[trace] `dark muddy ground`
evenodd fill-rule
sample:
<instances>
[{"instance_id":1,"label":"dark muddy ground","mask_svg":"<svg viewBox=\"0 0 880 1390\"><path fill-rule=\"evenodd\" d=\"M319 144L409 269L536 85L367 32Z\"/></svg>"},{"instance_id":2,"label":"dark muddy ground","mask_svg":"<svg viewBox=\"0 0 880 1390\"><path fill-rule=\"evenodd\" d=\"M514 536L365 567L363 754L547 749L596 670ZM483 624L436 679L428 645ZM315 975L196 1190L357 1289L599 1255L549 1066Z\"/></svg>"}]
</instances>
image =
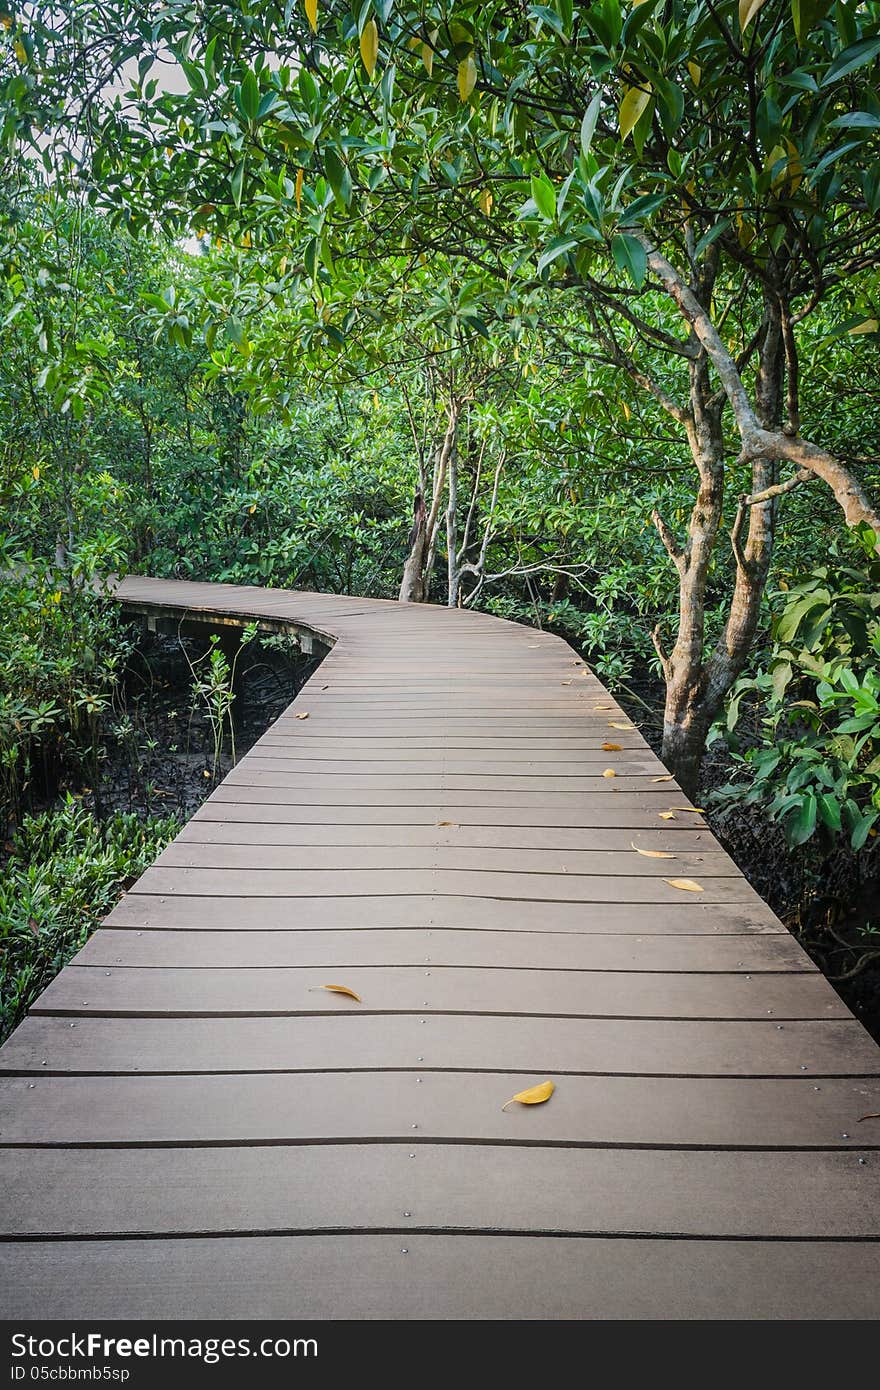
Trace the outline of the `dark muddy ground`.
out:
<instances>
[{"instance_id":1,"label":"dark muddy ground","mask_svg":"<svg viewBox=\"0 0 880 1390\"><path fill-rule=\"evenodd\" d=\"M193 669L203 672L207 644L193 639L147 638L134 651L112 714L106 718L96 761L59 781L59 796L69 791L87 808L102 816L117 811L132 811L144 816L175 814L185 822L233 765L233 737L235 756L240 758L295 697L318 664L318 659L286 654L257 642L244 647L236 665L235 698L231 706L232 728L226 723L219 757L215 762L215 738L204 700L194 695Z\"/></svg>"}]
</instances>

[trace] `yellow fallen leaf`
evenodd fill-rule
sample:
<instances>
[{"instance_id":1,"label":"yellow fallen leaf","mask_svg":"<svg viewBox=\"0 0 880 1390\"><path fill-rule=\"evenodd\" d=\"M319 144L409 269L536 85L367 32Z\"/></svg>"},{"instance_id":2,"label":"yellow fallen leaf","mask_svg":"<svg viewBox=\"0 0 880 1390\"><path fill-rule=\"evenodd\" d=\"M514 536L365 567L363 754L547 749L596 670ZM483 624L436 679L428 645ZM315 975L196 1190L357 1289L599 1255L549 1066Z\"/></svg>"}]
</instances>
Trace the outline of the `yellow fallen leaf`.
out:
<instances>
[{"instance_id":1,"label":"yellow fallen leaf","mask_svg":"<svg viewBox=\"0 0 880 1390\"><path fill-rule=\"evenodd\" d=\"M608 742L604 742L601 746L603 751L622 751L622 746L616 743Z\"/></svg>"},{"instance_id":2,"label":"yellow fallen leaf","mask_svg":"<svg viewBox=\"0 0 880 1390\"><path fill-rule=\"evenodd\" d=\"M613 778L617 775L615 770L610 768L603 771L602 776L607 779Z\"/></svg>"},{"instance_id":3,"label":"yellow fallen leaf","mask_svg":"<svg viewBox=\"0 0 880 1390\"><path fill-rule=\"evenodd\" d=\"M450 820L444 820L436 823L438 827L446 827L459 828L459 823L454 822Z\"/></svg>"},{"instance_id":4,"label":"yellow fallen leaf","mask_svg":"<svg viewBox=\"0 0 880 1390\"><path fill-rule=\"evenodd\" d=\"M340 994L350 998L358 1002L362 1002L359 995L347 986L334 984L325 984L318 986L310 987L310 992L318 989L322 989L330 992Z\"/></svg>"},{"instance_id":5,"label":"yellow fallen leaf","mask_svg":"<svg viewBox=\"0 0 880 1390\"><path fill-rule=\"evenodd\" d=\"M635 727L630 723L624 723L612 721L609 721L608 726L620 730L631 730Z\"/></svg>"},{"instance_id":6,"label":"yellow fallen leaf","mask_svg":"<svg viewBox=\"0 0 880 1390\"><path fill-rule=\"evenodd\" d=\"M644 857L648 857L660 859L671 859L675 857L673 854L663 851L643 849L631 842L631 848Z\"/></svg>"},{"instance_id":7,"label":"yellow fallen leaf","mask_svg":"<svg viewBox=\"0 0 880 1390\"><path fill-rule=\"evenodd\" d=\"M555 1090L555 1085L553 1081L547 1080L533 1087L516 1094L502 1107L503 1111L515 1102L524 1105L532 1105L544 1103L551 1097Z\"/></svg>"},{"instance_id":8,"label":"yellow fallen leaf","mask_svg":"<svg viewBox=\"0 0 880 1390\"><path fill-rule=\"evenodd\" d=\"M686 812L698 814L705 814L704 808L679 806L668 808L672 811Z\"/></svg>"},{"instance_id":9,"label":"yellow fallen leaf","mask_svg":"<svg viewBox=\"0 0 880 1390\"><path fill-rule=\"evenodd\" d=\"M591 707L591 712L595 712L606 711L613 709L613 705L596 705Z\"/></svg>"},{"instance_id":10,"label":"yellow fallen leaf","mask_svg":"<svg viewBox=\"0 0 880 1390\"><path fill-rule=\"evenodd\" d=\"M306 720L309 716L309 712L300 712L295 715L295 718L299 720Z\"/></svg>"},{"instance_id":11,"label":"yellow fallen leaf","mask_svg":"<svg viewBox=\"0 0 880 1390\"><path fill-rule=\"evenodd\" d=\"M673 811L666 811L658 813L660 818L666 820L672 820L676 818Z\"/></svg>"},{"instance_id":12,"label":"yellow fallen leaf","mask_svg":"<svg viewBox=\"0 0 880 1390\"><path fill-rule=\"evenodd\" d=\"M660 776L650 779L652 783L662 783L675 780L672 774L668 774L666 775Z\"/></svg>"},{"instance_id":13,"label":"yellow fallen leaf","mask_svg":"<svg viewBox=\"0 0 880 1390\"><path fill-rule=\"evenodd\" d=\"M566 680L561 682L561 685L566 686L570 686L573 682L570 680Z\"/></svg>"},{"instance_id":14,"label":"yellow fallen leaf","mask_svg":"<svg viewBox=\"0 0 880 1390\"><path fill-rule=\"evenodd\" d=\"M690 879L664 879L663 881L669 885L682 891L701 893L705 891L701 885Z\"/></svg>"}]
</instances>

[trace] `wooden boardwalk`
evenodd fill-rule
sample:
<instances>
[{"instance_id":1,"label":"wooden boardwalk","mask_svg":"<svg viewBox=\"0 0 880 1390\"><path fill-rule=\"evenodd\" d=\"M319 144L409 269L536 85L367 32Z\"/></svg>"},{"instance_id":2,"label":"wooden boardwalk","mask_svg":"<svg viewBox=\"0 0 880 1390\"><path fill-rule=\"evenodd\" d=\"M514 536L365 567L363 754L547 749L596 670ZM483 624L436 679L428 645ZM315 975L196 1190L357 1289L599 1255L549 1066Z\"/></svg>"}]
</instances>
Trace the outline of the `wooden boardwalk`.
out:
<instances>
[{"instance_id":1,"label":"wooden boardwalk","mask_svg":"<svg viewBox=\"0 0 880 1390\"><path fill-rule=\"evenodd\" d=\"M483 615L313 594L130 579L118 591L127 605L296 623L339 640L294 704L249 752L42 997L0 1053L3 1306L5 1317L852 1318L880 1315L880 1122L859 1117L880 1110L880 1051L704 827L685 799L617 705L563 641ZM547 1105L501 1109L511 1095L548 1077L558 1088ZM320 988L330 982L354 989L362 1003ZM666 879L695 879L703 893L681 892Z\"/></svg>"}]
</instances>

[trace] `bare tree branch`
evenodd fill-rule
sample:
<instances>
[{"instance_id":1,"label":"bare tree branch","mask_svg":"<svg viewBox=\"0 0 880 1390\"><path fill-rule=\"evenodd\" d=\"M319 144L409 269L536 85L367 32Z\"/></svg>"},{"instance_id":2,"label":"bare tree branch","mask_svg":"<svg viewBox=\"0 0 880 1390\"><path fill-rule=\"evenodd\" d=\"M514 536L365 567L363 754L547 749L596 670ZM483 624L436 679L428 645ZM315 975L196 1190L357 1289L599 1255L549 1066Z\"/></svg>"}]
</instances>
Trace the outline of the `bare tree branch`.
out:
<instances>
[{"instance_id":1,"label":"bare tree branch","mask_svg":"<svg viewBox=\"0 0 880 1390\"><path fill-rule=\"evenodd\" d=\"M659 534L665 548L675 564L680 574L684 572L685 560L685 553L676 540L668 525L655 508L651 514L651 519Z\"/></svg>"}]
</instances>

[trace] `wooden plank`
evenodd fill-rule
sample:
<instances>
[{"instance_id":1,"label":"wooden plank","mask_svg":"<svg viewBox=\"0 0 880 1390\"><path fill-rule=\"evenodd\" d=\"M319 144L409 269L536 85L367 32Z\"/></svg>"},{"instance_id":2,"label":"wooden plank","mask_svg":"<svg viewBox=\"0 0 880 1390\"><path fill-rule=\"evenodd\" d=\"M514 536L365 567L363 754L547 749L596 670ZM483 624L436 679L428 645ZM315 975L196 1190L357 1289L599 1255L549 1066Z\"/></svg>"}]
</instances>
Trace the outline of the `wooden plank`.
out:
<instances>
[{"instance_id":1,"label":"wooden plank","mask_svg":"<svg viewBox=\"0 0 880 1390\"><path fill-rule=\"evenodd\" d=\"M347 823L237 819L235 808L229 808L229 819L208 819L205 815L192 818L173 842L180 850L189 845L330 846L440 846L513 850L547 849L559 851L631 851L633 840L642 848L692 853L722 848L707 829L698 829L675 822L657 822L657 828L629 831L604 827L594 828L523 827L514 825L422 824Z\"/></svg>"},{"instance_id":2,"label":"wooden plank","mask_svg":"<svg viewBox=\"0 0 880 1390\"><path fill-rule=\"evenodd\" d=\"M340 751L305 752L292 741L284 747L256 745L247 756L247 767L259 769L274 767L280 770L313 773L349 771L358 775L390 772L412 774L442 770L448 775L455 774L472 775L497 773L500 765L523 776L574 776L593 775L612 764L623 769L635 763L643 766L651 757L643 748L633 747L614 750L573 750L567 755L555 750L553 755L538 757L531 748L517 756L504 749L497 758L486 757L486 749L463 750L450 748L399 750L395 756L378 756L373 746L364 747L361 757ZM656 761L658 772L663 773L662 764Z\"/></svg>"},{"instance_id":3,"label":"wooden plank","mask_svg":"<svg viewBox=\"0 0 880 1390\"><path fill-rule=\"evenodd\" d=\"M787 1076L880 1075L877 1050L856 1020L788 1021L781 1030L771 1020L749 1021L555 1018L460 1015L452 1030L444 1014L347 1015L312 1017L131 1018L30 1016L0 1051L0 1073L27 1075L241 1072L320 1072L394 1070L528 1071L538 1081L549 1075Z\"/></svg>"},{"instance_id":4,"label":"wooden plank","mask_svg":"<svg viewBox=\"0 0 880 1390\"><path fill-rule=\"evenodd\" d=\"M676 974L600 971L489 969L431 966L350 966L343 980L326 981L327 969L306 968L244 969L106 968L69 965L41 994L32 1012L133 1015L323 1014L343 1011L472 1013L591 1017L738 1018L808 1019L850 1017L845 1005L817 972L782 974ZM362 1004L322 989L324 983L343 983L361 996Z\"/></svg>"},{"instance_id":5,"label":"wooden plank","mask_svg":"<svg viewBox=\"0 0 880 1390\"><path fill-rule=\"evenodd\" d=\"M594 1150L502 1146L369 1144L290 1147L282 1152L270 1147L96 1150L92 1149L30 1150L24 1166L15 1151L0 1151L0 1185L9 1198L3 1217L2 1236L100 1235L359 1230L458 1229L476 1232L522 1231L784 1238L880 1236L875 1175L851 1153Z\"/></svg>"},{"instance_id":6,"label":"wooden plank","mask_svg":"<svg viewBox=\"0 0 880 1390\"><path fill-rule=\"evenodd\" d=\"M341 638L314 678L45 994L0 1054L0 1190L7 1191L6 1246L18 1316L378 1316L865 1316L877 1309L878 1220L868 1197L879 1140L859 1118L880 1108L880 1053L708 832L689 804L634 726L585 667L560 639L477 614L366 600L136 578L122 587L140 609L286 622ZM512 1093L548 1075L558 1082L550 1104L501 1110ZM705 893L682 894L663 880L694 877ZM361 1005L319 987L343 982L363 995ZM672 861L638 855L631 846L674 853Z\"/></svg>"},{"instance_id":7,"label":"wooden plank","mask_svg":"<svg viewBox=\"0 0 880 1390\"><path fill-rule=\"evenodd\" d=\"M705 935L678 936L494 931L439 928L324 930L131 931L106 927L96 932L76 957L75 964L96 966L237 967L420 965L427 969L432 964L545 970L549 969L634 971L777 972L815 970L812 962L788 934L716 937Z\"/></svg>"},{"instance_id":8,"label":"wooden plank","mask_svg":"<svg viewBox=\"0 0 880 1390\"><path fill-rule=\"evenodd\" d=\"M164 1318L281 1319L666 1319L872 1319L880 1314L880 1242L814 1242L712 1241L441 1235L323 1235L316 1236L68 1242L18 1242L2 1247L2 1279L8 1291L7 1317L19 1320L43 1317L48 1306L56 1318L160 1319Z\"/></svg>"},{"instance_id":9,"label":"wooden plank","mask_svg":"<svg viewBox=\"0 0 880 1390\"><path fill-rule=\"evenodd\" d=\"M637 905L622 903L574 903L518 902L515 911L502 899L404 894L363 897L276 899L258 897L234 898L215 894L170 895L141 893L128 893L106 918L108 924L119 927L202 930L288 929L438 926L473 930L548 931L584 933L654 935L785 933L781 923L760 900L741 905L708 904L682 893L680 903L653 904L647 914Z\"/></svg>"},{"instance_id":10,"label":"wooden plank","mask_svg":"<svg viewBox=\"0 0 880 1390\"><path fill-rule=\"evenodd\" d=\"M668 798L644 802L625 792L612 800L585 795L577 801L548 806L546 797L536 806L521 796L465 793L418 800L414 792L344 792L312 789L242 788L234 792L221 784L193 819L197 821L233 819L238 822L290 824L359 824L435 825L445 820L461 825L580 828L662 829L666 831L704 825L703 819L691 812L675 813L672 820L661 820L659 812L677 803Z\"/></svg>"},{"instance_id":11,"label":"wooden plank","mask_svg":"<svg viewBox=\"0 0 880 1390\"><path fill-rule=\"evenodd\" d=\"M257 785L233 784L227 779L212 795L210 803L293 805L301 809L321 806L365 808L376 807L418 807L421 813L461 810L460 819L469 815L469 809L499 811L488 823L505 824L505 813L513 811L524 815L518 823L552 824L655 825L660 812L674 806L687 805L665 787L651 786L645 789L601 783L601 789L550 792L534 789L460 788L390 788L329 786L324 779L319 785L271 786L261 780ZM675 817L695 816L688 824L702 823L690 809ZM555 813L545 821L543 812Z\"/></svg>"},{"instance_id":12,"label":"wooden plank","mask_svg":"<svg viewBox=\"0 0 880 1390\"><path fill-rule=\"evenodd\" d=\"M326 765L314 764L304 768L290 763L283 769L258 764L256 760L239 763L228 775L226 781L229 787L256 785L277 786L308 786L332 789L412 790L429 793L472 790L537 792L542 794L580 795L582 790L604 789L604 795L612 795L597 764L594 772L584 772L555 776L539 773L532 776L497 771L493 773L447 772L438 765L436 769L410 773L375 772L329 770ZM652 791L649 776L663 772L663 765L646 756L639 762L630 762L617 771L616 778L627 790Z\"/></svg>"},{"instance_id":13,"label":"wooden plank","mask_svg":"<svg viewBox=\"0 0 880 1390\"><path fill-rule=\"evenodd\" d=\"M565 1076L549 1104L500 1108L513 1094L536 1082L529 1073L469 1073L379 1071L371 1073L165 1076L1 1078L2 1145L125 1145L251 1143L281 1144L375 1139L639 1147L880 1149L880 1138L860 1133L859 1116L880 1109L880 1079L778 1079Z\"/></svg>"},{"instance_id":14,"label":"wooden plank","mask_svg":"<svg viewBox=\"0 0 880 1390\"><path fill-rule=\"evenodd\" d=\"M445 894L475 898L492 897L514 902L526 901L588 903L676 904L689 895L658 878L610 874L599 876L570 874L544 875L454 870L380 869L340 870L263 870L258 873L237 869L219 870L175 867L154 867L147 870L129 892L133 897L141 894L199 896L265 897L275 900L325 896L334 898L403 895ZM743 877L715 877L700 873L701 899L707 904L739 904L747 906L760 899Z\"/></svg>"},{"instance_id":15,"label":"wooden plank","mask_svg":"<svg viewBox=\"0 0 880 1390\"><path fill-rule=\"evenodd\" d=\"M643 877L666 877L672 874L717 878L741 878L740 872L723 850L666 848L661 859L637 852L641 847L638 837L617 851L598 851L472 848L458 844L426 846L312 846L302 847L263 845L210 844L174 841L155 861L157 867L199 868L226 871L243 869L251 873L280 869L288 871L329 870L337 874L360 870L481 870L485 872L548 875Z\"/></svg>"}]
</instances>

